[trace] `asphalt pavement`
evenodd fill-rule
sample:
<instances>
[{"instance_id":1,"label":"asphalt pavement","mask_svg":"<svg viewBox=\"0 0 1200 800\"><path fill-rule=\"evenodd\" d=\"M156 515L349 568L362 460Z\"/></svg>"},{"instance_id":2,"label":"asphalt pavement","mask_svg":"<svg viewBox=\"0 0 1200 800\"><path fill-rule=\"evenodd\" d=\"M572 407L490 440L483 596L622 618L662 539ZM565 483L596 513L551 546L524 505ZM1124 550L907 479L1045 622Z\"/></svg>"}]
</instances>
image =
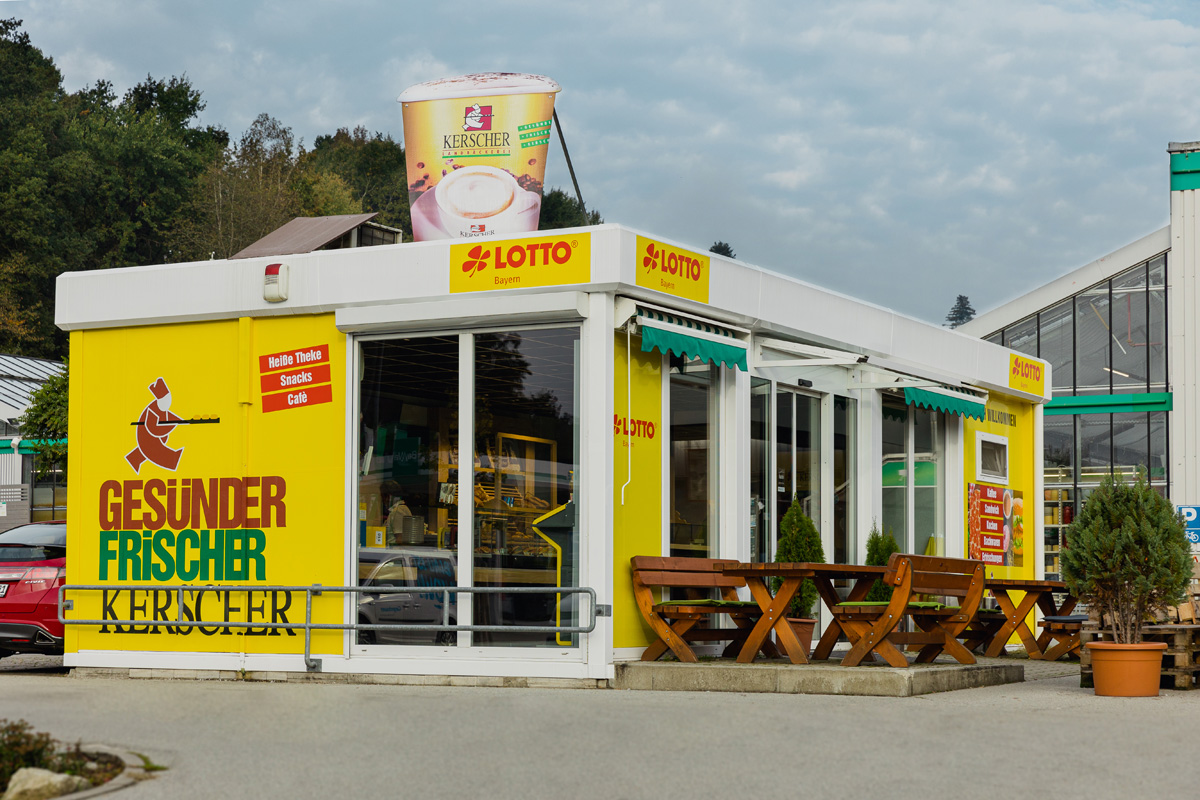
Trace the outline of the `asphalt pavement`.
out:
<instances>
[{"instance_id":1,"label":"asphalt pavement","mask_svg":"<svg viewBox=\"0 0 1200 800\"><path fill-rule=\"evenodd\" d=\"M1009 795L1109 798L1188 794L1200 769L1200 692L1165 691L1158 699L1101 699L1079 686L1077 674L1002 686L907 698L576 690L545 690L93 678L74 678L52 663L4 661L0 674L0 717L25 719L63 741L99 741L134 751L169 769L113 798L182 800L222 798L686 798L769 797L802 793L815 797L986 798Z\"/></svg>"}]
</instances>

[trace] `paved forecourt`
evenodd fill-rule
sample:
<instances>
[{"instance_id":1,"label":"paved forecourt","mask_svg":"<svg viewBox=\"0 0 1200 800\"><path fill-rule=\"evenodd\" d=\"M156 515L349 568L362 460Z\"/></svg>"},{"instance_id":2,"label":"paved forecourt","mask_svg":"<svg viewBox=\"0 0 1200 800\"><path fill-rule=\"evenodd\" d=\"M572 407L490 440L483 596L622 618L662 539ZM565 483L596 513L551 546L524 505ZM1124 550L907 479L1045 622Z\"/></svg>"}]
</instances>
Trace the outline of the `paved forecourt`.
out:
<instances>
[{"instance_id":1,"label":"paved forecourt","mask_svg":"<svg viewBox=\"0 0 1200 800\"><path fill-rule=\"evenodd\" d=\"M823 795L989 798L1010 792L1099 798L1166 795L1178 788L1200 732L1200 692L1166 692L1159 699L1098 699L1079 686L1077 673L1008 685L904 698L600 690L555 690L82 678L49 671L36 673L0 672L0 708L7 719L23 718L64 741L102 741L144 754L170 769L120 794L131 799L385 796L522 798L547 797L613 798L767 796L790 784ZM781 742L782 751L764 755L764 740ZM921 780L903 779L919 768ZM663 764L674 764L665 783Z\"/></svg>"}]
</instances>

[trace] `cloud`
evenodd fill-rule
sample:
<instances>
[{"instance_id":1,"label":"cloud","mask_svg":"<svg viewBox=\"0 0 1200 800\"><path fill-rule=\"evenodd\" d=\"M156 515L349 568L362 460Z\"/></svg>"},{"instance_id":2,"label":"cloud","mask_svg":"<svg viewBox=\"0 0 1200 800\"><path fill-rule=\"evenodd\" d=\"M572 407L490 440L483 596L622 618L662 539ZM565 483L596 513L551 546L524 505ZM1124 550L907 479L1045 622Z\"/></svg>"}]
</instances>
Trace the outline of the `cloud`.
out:
<instances>
[{"instance_id":1,"label":"cloud","mask_svg":"<svg viewBox=\"0 0 1200 800\"><path fill-rule=\"evenodd\" d=\"M108 78L119 92L145 77L187 74L209 103L203 119L238 134L261 112L271 113L306 140L356 123L401 137L397 94L412 83L465 72L505 68L551 75L564 86L557 105L586 201L606 218L706 248L715 239L730 241L741 258L940 323L957 294L967 294L981 311L1133 240L1166 222L1166 142L1200 138L1200 107L1186 101L1186 88L1200 83L1200 6L1178 2L903 0L633 2L570 4L546 0L501 4L464 0L453 5L268 0L252 3L218 0L198 6L155 0L44 0L18 7L35 44L57 60L69 91ZM564 161L554 146L548 166L547 185L570 186Z\"/></svg>"}]
</instances>

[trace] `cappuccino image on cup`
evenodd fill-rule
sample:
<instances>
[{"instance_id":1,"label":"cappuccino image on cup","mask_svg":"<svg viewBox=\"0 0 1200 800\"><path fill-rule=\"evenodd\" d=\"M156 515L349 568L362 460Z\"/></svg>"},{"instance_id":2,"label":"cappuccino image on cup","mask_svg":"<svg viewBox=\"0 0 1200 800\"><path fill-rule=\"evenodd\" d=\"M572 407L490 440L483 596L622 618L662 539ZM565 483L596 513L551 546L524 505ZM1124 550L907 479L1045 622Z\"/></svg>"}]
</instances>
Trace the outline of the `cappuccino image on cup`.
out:
<instances>
[{"instance_id":1,"label":"cappuccino image on cup","mask_svg":"<svg viewBox=\"0 0 1200 800\"><path fill-rule=\"evenodd\" d=\"M434 191L442 229L452 237L477 238L536 229L536 212L531 220L528 212L540 210L540 198L521 189L515 178L503 170L486 166L472 166L455 171L438 184Z\"/></svg>"},{"instance_id":2,"label":"cappuccino image on cup","mask_svg":"<svg viewBox=\"0 0 1200 800\"><path fill-rule=\"evenodd\" d=\"M480 237L537 230L545 170L553 122L554 100L561 86L544 76L515 73L480 73L436 80L409 87L398 98L402 105L410 204L414 241L467 237Z\"/></svg>"}]
</instances>

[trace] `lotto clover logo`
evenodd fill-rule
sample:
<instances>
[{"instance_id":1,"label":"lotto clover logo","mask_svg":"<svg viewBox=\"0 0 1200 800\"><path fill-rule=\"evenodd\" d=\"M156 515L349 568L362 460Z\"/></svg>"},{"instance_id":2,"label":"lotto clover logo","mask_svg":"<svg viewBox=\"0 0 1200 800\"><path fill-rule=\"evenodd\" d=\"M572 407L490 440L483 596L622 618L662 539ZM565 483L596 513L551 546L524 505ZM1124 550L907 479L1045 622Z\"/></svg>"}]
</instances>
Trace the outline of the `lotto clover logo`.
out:
<instances>
[{"instance_id":1,"label":"lotto clover logo","mask_svg":"<svg viewBox=\"0 0 1200 800\"><path fill-rule=\"evenodd\" d=\"M651 272L658 268L658 260L662 251L655 247L653 243L647 245L645 257L643 259L643 266L646 272Z\"/></svg>"}]
</instances>

